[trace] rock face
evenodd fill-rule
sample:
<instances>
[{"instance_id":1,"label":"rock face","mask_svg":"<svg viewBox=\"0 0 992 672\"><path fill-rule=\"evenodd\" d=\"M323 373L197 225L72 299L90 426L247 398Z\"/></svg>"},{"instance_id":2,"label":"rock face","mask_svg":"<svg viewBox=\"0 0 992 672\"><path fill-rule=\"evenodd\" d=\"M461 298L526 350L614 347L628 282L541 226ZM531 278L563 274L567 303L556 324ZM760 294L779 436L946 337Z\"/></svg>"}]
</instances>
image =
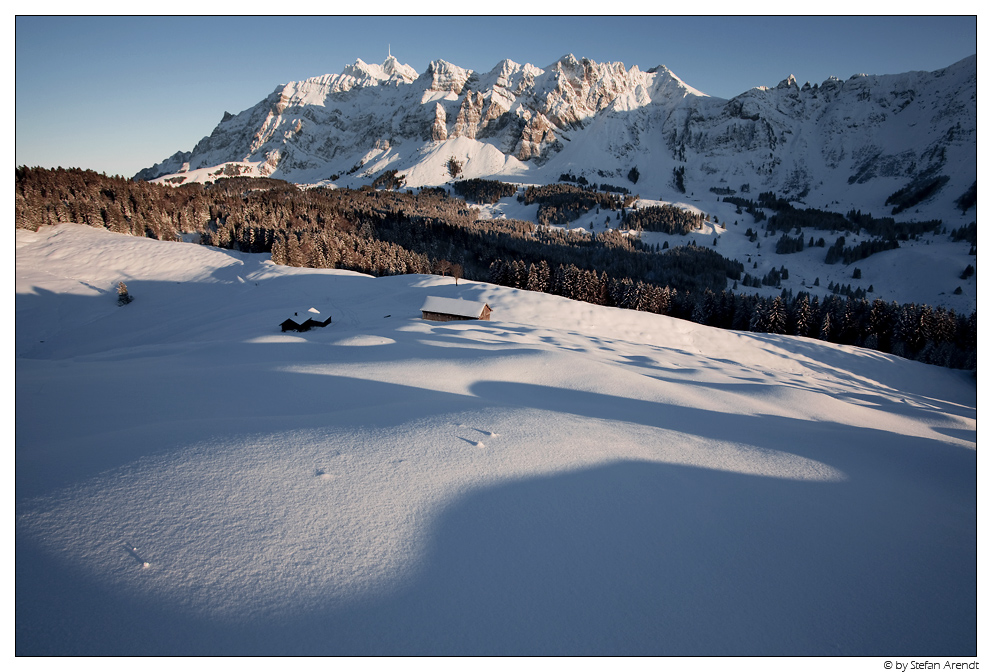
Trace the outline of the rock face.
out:
<instances>
[{"instance_id":1,"label":"rock face","mask_svg":"<svg viewBox=\"0 0 992 672\"><path fill-rule=\"evenodd\" d=\"M464 98L458 113L452 135L458 137L462 137L475 138L478 132L480 122L482 117L484 102L484 96L480 91L474 94L470 90Z\"/></svg>"},{"instance_id":2,"label":"rock face","mask_svg":"<svg viewBox=\"0 0 992 672\"><path fill-rule=\"evenodd\" d=\"M254 173L300 182L315 182L339 173L370 181L389 160L393 169L413 170L436 145L461 139L490 146L484 150L463 150L466 177L495 175L513 159L528 166L620 178L636 165L644 180L667 185L675 168L683 169L686 185L750 186L754 191L768 189L799 197L831 184L856 186L887 179L893 191L924 174L946 174L951 179L947 190L964 191L976 177L976 60L973 56L940 71L877 76L861 75L800 86L791 75L773 88L757 87L728 100L710 97L688 86L663 65L646 71L616 63L598 63L568 54L545 69L504 60L488 73L477 73L440 60L431 62L422 75L390 56L381 66L357 61L336 75L325 75L280 86L255 106L236 115L226 113L215 129L189 152L179 152L134 176L146 180L239 162ZM473 169L474 156L485 154L488 163Z\"/></svg>"},{"instance_id":3,"label":"rock face","mask_svg":"<svg viewBox=\"0 0 992 672\"><path fill-rule=\"evenodd\" d=\"M438 102L435 108L435 118L431 128L431 135L430 139L435 142L443 141L447 139L446 113L444 107Z\"/></svg>"}]
</instances>

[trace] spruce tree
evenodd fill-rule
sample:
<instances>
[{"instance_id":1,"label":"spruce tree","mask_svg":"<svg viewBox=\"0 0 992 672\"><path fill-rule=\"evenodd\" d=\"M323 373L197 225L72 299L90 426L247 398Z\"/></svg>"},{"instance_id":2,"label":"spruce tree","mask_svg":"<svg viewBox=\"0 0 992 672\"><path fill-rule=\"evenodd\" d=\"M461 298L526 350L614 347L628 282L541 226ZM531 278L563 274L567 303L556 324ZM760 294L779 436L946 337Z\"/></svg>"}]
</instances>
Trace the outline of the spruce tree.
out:
<instances>
[{"instance_id":1,"label":"spruce tree","mask_svg":"<svg viewBox=\"0 0 992 672\"><path fill-rule=\"evenodd\" d=\"M785 334L787 317L786 310L782 298L779 296L773 300L766 316L766 332L776 334Z\"/></svg>"}]
</instances>

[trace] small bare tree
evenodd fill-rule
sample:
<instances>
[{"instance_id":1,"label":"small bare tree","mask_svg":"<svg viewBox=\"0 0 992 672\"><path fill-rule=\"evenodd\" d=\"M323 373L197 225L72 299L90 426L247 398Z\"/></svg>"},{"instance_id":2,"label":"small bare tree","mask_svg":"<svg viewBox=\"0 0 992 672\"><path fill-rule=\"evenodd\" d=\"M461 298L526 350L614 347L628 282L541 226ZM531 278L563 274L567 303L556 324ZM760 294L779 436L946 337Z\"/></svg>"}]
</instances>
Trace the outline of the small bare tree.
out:
<instances>
[{"instance_id":1,"label":"small bare tree","mask_svg":"<svg viewBox=\"0 0 992 672\"><path fill-rule=\"evenodd\" d=\"M118 305L121 306L125 305L131 302L134 299L129 294L126 284L122 281L120 281L117 288L118 292Z\"/></svg>"},{"instance_id":2,"label":"small bare tree","mask_svg":"<svg viewBox=\"0 0 992 672\"><path fill-rule=\"evenodd\" d=\"M434 264L433 271L435 274L439 274L443 277L447 276L450 273L455 280L455 284L458 285L458 280L464 276L464 272L463 268L460 264L454 263L444 259L439 259Z\"/></svg>"},{"instance_id":3,"label":"small bare tree","mask_svg":"<svg viewBox=\"0 0 992 672\"><path fill-rule=\"evenodd\" d=\"M452 266L450 262L444 259L440 259L435 262L434 267L434 273L442 275L442 277L446 276L448 272L452 271Z\"/></svg>"}]
</instances>

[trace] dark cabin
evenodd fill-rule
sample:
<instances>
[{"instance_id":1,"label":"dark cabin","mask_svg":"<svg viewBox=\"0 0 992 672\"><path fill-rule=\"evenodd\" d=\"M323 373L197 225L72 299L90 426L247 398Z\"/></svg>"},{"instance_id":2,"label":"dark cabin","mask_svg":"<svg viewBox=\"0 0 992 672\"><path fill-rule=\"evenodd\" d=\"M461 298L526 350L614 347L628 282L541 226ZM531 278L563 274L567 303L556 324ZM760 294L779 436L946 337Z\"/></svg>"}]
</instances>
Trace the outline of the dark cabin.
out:
<instances>
[{"instance_id":1,"label":"dark cabin","mask_svg":"<svg viewBox=\"0 0 992 672\"><path fill-rule=\"evenodd\" d=\"M422 319L432 321L483 320L490 320L491 309L487 303L450 298L428 296L421 309L422 313Z\"/></svg>"},{"instance_id":2,"label":"dark cabin","mask_svg":"<svg viewBox=\"0 0 992 672\"><path fill-rule=\"evenodd\" d=\"M313 327L323 327L333 322L329 313L325 315L316 309L312 308L297 311L289 318L283 321L280 325L283 332L288 331L293 331L304 332Z\"/></svg>"}]
</instances>

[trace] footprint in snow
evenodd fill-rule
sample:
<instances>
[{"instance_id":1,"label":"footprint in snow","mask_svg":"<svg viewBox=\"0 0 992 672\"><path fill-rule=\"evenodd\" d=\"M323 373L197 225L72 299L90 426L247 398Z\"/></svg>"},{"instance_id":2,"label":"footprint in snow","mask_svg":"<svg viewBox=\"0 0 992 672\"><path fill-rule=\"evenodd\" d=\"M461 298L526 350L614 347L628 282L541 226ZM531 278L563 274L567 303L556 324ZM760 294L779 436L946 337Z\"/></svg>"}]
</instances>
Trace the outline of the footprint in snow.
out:
<instances>
[{"instance_id":1,"label":"footprint in snow","mask_svg":"<svg viewBox=\"0 0 992 672\"><path fill-rule=\"evenodd\" d=\"M150 563L138 554L138 549L125 544L124 547L131 556L145 568L150 567Z\"/></svg>"}]
</instances>

